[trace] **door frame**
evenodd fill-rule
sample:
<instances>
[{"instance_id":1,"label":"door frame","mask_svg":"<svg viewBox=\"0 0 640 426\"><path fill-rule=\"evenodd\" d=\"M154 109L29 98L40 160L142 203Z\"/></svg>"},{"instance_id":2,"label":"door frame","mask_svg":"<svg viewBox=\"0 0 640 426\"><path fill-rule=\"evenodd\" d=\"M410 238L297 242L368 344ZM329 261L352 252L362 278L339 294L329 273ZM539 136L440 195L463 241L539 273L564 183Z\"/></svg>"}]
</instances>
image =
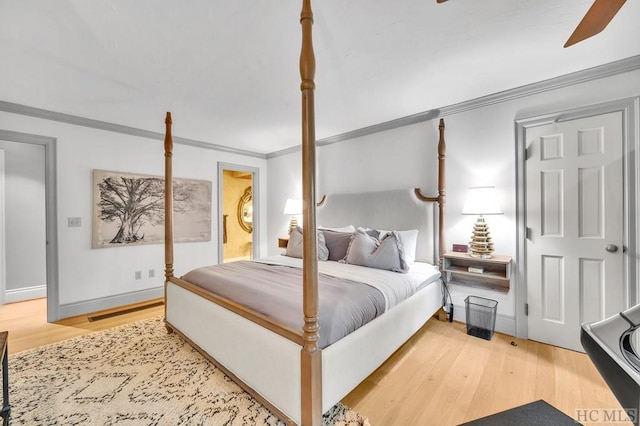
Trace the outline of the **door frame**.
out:
<instances>
[{"instance_id":1,"label":"door frame","mask_svg":"<svg viewBox=\"0 0 640 426\"><path fill-rule=\"evenodd\" d=\"M575 108L552 113L522 118L515 120L516 146L516 257L515 286L514 284L516 338L528 338L528 321L526 313L527 295L526 242L526 153L526 132L528 128L613 112L622 112L623 138L623 152L625 156L623 164L625 186L623 211L624 217L624 251L635 254L640 244L637 221L640 196L638 192L640 188L640 174L638 168L640 164L640 132L639 128L640 96L598 104ZM638 285L639 264L635 256L624 256L625 300L627 307L637 304L639 300L640 289Z\"/></svg>"},{"instance_id":2,"label":"door frame","mask_svg":"<svg viewBox=\"0 0 640 426\"><path fill-rule=\"evenodd\" d=\"M4 182L5 164L5 151L0 148L0 306L5 305L6 279L6 262L5 239L5 186Z\"/></svg>"},{"instance_id":3,"label":"door frame","mask_svg":"<svg viewBox=\"0 0 640 426\"><path fill-rule=\"evenodd\" d=\"M218 184L217 199L218 213L217 217L218 225L218 263L222 264L224 260L223 233L224 220L223 201L223 171L227 170L245 172L252 174L252 201L253 205L252 256L254 259L260 257L260 252L259 248L260 242L260 213L259 168L244 165L222 162L218 162Z\"/></svg>"},{"instance_id":4,"label":"door frame","mask_svg":"<svg viewBox=\"0 0 640 426\"><path fill-rule=\"evenodd\" d=\"M59 320L59 291L58 238L57 220L56 167L56 138L32 134L4 130L0 130L0 139L13 142L34 144L44 146L45 150L45 193L46 227L46 270L47 318L47 322L54 322Z\"/></svg>"}]
</instances>

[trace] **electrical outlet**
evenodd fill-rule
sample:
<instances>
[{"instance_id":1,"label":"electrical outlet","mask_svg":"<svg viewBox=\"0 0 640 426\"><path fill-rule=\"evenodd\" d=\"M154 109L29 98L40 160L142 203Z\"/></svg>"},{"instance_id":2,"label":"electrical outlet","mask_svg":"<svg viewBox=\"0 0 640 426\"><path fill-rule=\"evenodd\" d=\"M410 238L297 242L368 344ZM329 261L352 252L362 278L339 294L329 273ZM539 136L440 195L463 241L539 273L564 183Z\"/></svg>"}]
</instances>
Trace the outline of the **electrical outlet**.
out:
<instances>
[{"instance_id":1,"label":"electrical outlet","mask_svg":"<svg viewBox=\"0 0 640 426\"><path fill-rule=\"evenodd\" d=\"M155 276L155 269L149 269L148 272L148 277L150 278L154 278Z\"/></svg>"},{"instance_id":2,"label":"electrical outlet","mask_svg":"<svg viewBox=\"0 0 640 426\"><path fill-rule=\"evenodd\" d=\"M135 271L135 279L138 280L142 279L142 271Z\"/></svg>"}]
</instances>

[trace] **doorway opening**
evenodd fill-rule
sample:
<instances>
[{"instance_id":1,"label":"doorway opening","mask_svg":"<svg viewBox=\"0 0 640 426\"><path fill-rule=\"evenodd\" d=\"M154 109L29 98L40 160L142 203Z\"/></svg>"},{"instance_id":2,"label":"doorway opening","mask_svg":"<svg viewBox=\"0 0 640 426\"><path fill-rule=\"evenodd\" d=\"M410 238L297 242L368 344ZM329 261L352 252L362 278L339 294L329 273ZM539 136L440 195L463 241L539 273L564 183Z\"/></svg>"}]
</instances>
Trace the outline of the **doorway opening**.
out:
<instances>
[{"instance_id":1,"label":"doorway opening","mask_svg":"<svg viewBox=\"0 0 640 426\"><path fill-rule=\"evenodd\" d=\"M19 157L5 153L4 164L4 177L5 189L1 195L4 199L4 212L0 226L4 226L4 232L0 236L3 240L4 246L3 261L7 268L3 268L3 273L6 273L4 282L0 281L1 302L19 301L47 295L47 322L54 322L59 319L57 231L55 165L56 138L48 137L4 130L0 130L0 140L5 142L5 148L21 153ZM10 174L18 191L18 197L27 198L20 194L22 187L30 195L37 193L45 199L39 199L38 216L34 221L41 222L36 243L39 247L35 253L41 252L41 264L37 269L33 259L34 250L25 251L24 247L13 248L13 242L28 238L26 233L39 227L34 224L32 229L28 224L23 228L24 234L11 235L6 231L10 213L7 208L7 198L14 189L8 189L7 178ZM24 263L34 270L39 270L38 278L31 284L8 282L9 271L7 257L11 249L11 256L18 255L10 261L13 267ZM42 177L34 186L31 178L22 176L22 171L27 171L19 164L14 172L9 165L13 158L25 158L29 161L30 152L38 158L33 173ZM18 284L23 288L12 288Z\"/></svg>"},{"instance_id":2,"label":"doorway opening","mask_svg":"<svg viewBox=\"0 0 640 426\"><path fill-rule=\"evenodd\" d=\"M218 183L219 189L218 193L219 217L219 263L223 263L241 260L248 260L257 257L258 247L257 238L259 226L258 201L257 193L258 183L258 169L239 165L219 163Z\"/></svg>"}]
</instances>

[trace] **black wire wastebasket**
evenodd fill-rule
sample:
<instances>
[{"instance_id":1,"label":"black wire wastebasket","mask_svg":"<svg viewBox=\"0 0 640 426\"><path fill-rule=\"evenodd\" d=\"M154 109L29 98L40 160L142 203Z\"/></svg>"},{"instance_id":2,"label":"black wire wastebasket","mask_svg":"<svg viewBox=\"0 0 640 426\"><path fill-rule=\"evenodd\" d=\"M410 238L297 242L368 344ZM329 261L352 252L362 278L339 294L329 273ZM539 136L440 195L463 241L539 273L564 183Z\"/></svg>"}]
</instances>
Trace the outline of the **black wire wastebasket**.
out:
<instances>
[{"instance_id":1,"label":"black wire wastebasket","mask_svg":"<svg viewBox=\"0 0 640 426\"><path fill-rule=\"evenodd\" d=\"M497 309L498 301L477 296L468 296L465 300L466 326L467 330L467 334L487 340L491 340L494 333Z\"/></svg>"}]
</instances>

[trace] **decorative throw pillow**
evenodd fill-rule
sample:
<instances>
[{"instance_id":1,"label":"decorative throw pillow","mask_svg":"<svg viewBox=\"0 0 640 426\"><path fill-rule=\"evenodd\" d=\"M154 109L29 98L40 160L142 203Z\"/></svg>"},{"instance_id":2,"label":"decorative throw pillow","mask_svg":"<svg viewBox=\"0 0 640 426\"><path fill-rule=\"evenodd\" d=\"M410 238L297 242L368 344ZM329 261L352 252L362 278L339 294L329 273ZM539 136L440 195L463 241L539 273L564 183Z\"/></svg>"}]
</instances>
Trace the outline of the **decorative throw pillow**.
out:
<instances>
[{"instance_id":1,"label":"decorative throw pillow","mask_svg":"<svg viewBox=\"0 0 640 426\"><path fill-rule=\"evenodd\" d=\"M298 258L303 258L303 233L302 228L296 227L290 234L286 250L286 256ZM329 253L325 241L323 231L318 230L317 240L318 248L318 260L324 261L328 259Z\"/></svg>"},{"instance_id":2,"label":"decorative throw pillow","mask_svg":"<svg viewBox=\"0 0 640 426\"><path fill-rule=\"evenodd\" d=\"M402 242L404 249L406 261L408 265L414 264L417 242L418 230L414 229L415 230L396 231ZM381 241L392 231L370 229L372 228L364 228L358 227L357 230L365 233Z\"/></svg>"},{"instance_id":3,"label":"decorative throw pillow","mask_svg":"<svg viewBox=\"0 0 640 426\"><path fill-rule=\"evenodd\" d=\"M328 256L328 260L333 261L338 261L343 260L346 256L348 248L354 234L353 232L341 232L325 229L321 231L324 235L324 239L329 253Z\"/></svg>"},{"instance_id":4,"label":"decorative throw pillow","mask_svg":"<svg viewBox=\"0 0 640 426\"><path fill-rule=\"evenodd\" d=\"M380 241L381 237L381 231L374 229L368 228L364 228L358 227L357 230L362 232ZM383 235L387 233L389 231L382 231L384 233Z\"/></svg>"},{"instance_id":5,"label":"decorative throw pillow","mask_svg":"<svg viewBox=\"0 0 640 426\"><path fill-rule=\"evenodd\" d=\"M397 232L393 231L386 234L381 241L363 232L359 231L354 236L349 246L346 258L346 262L352 264L397 272L405 273L410 269L405 259L403 244Z\"/></svg>"}]
</instances>

